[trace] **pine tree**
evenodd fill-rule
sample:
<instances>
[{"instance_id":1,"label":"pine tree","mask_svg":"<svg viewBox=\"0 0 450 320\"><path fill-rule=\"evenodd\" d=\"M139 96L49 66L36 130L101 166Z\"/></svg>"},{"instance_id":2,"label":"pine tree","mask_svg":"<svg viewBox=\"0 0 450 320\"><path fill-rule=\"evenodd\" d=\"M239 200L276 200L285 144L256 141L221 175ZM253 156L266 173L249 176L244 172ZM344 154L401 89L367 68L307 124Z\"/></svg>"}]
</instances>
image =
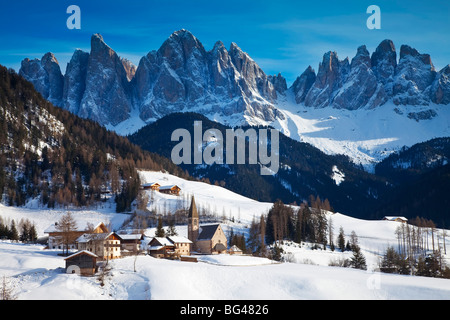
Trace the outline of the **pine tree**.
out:
<instances>
[{"instance_id":1,"label":"pine tree","mask_svg":"<svg viewBox=\"0 0 450 320\"><path fill-rule=\"evenodd\" d=\"M155 236L158 237L165 237L165 231L163 227L163 222L161 217L159 217L158 220L157 231L156 229Z\"/></svg>"},{"instance_id":2,"label":"pine tree","mask_svg":"<svg viewBox=\"0 0 450 320\"><path fill-rule=\"evenodd\" d=\"M360 248L357 244L356 246L353 246L353 255L350 261L350 264L353 268L366 270L367 269L366 260L364 256L361 252Z\"/></svg>"},{"instance_id":3,"label":"pine tree","mask_svg":"<svg viewBox=\"0 0 450 320\"><path fill-rule=\"evenodd\" d=\"M344 252L346 248L345 247L345 238L344 231L341 225L339 232L337 240L338 248L342 251L340 252Z\"/></svg>"},{"instance_id":4,"label":"pine tree","mask_svg":"<svg viewBox=\"0 0 450 320\"><path fill-rule=\"evenodd\" d=\"M29 241L34 242L36 241L38 237L37 234L36 228L34 224L32 224L30 229L29 230Z\"/></svg>"},{"instance_id":5,"label":"pine tree","mask_svg":"<svg viewBox=\"0 0 450 320\"><path fill-rule=\"evenodd\" d=\"M171 216L168 220L168 225L167 236L177 236L178 234L176 230L175 225L174 218L172 217Z\"/></svg>"},{"instance_id":6,"label":"pine tree","mask_svg":"<svg viewBox=\"0 0 450 320\"><path fill-rule=\"evenodd\" d=\"M9 239L14 241L18 241L19 239L19 234L16 227L15 222L13 219L11 222L11 226L9 232Z\"/></svg>"}]
</instances>

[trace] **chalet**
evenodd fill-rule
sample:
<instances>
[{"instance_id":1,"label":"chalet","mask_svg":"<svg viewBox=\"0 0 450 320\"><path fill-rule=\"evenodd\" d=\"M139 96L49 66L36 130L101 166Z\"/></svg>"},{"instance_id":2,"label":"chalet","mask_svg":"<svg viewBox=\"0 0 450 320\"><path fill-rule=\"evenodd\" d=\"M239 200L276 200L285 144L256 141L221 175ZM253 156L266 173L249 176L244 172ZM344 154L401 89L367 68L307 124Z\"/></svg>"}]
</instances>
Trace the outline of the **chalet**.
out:
<instances>
[{"instance_id":1,"label":"chalet","mask_svg":"<svg viewBox=\"0 0 450 320\"><path fill-rule=\"evenodd\" d=\"M202 225L201 227L199 224L199 216L197 211L194 197L192 197L191 205L189 210L188 219L188 239L193 242L193 251L204 254L210 254L225 253L227 249L227 239L225 234L220 224Z\"/></svg>"},{"instance_id":2,"label":"chalet","mask_svg":"<svg viewBox=\"0 0 450 320\"><path fill-rule=\"evenodd\" d=\"M179 196L181 189L176 185L170 185L168 186L161 186L159 189L160 192L162 193L174 195Z\"/></svg>"},{"instance_id":3,"label":"chalet","mask_svg":"<svg viewBox=\"0 0 450 320\"><path fill-rule=\"evenodd\" d=\"M142 185L142 189L145 190L152 190L159 191L159 188L162 186L158 183L156 182L152 182L150 183L146 183Z\"/></svg>"},{"instance_id":4,"label":"chalet","mask_svg":"<svg viewBox=\"0 0 450 320\"><path fill-rule=\"evenodd\" d=\"M385 216L383 219L383 220L399 222L403 223L407 223L408 219L404 217L400 216Z\"/></svg>"},{"instance_id":5,"label":"chalet","mask_svg":"<svg viewBox=\"0 0 450 320\"><path fill-rule=\"evenodd\" d=\"M103 222L97 223L99 224L93 226L86 223L77 222L77 229L73 231L73 239L76 239L85 233L104 233L109 231L106 226ZM56 222L53 224L43 232L49 234L48 243L48 249L62 249L62 232L58 228L58 223ZM69 245L69 249L76 249L77 245L75 241Z\"/></svg>"},{"instance_id":6,"label":"chalet","mask_svg":"<svg viewBox=\"0 0 450 320\"><path fill-rule=\"evenodd\" d=\"M192 242L188 239L184 237L178 236L169 236L167 237L154 237L149 243L148 249L148 253L152 256L158 258L166 258L177 259L183 256L190 256Z\"/></svg>"},{"instance_id":7,"label":"chalet","mask_svg":"<svg viewBox=\"0 0 450 320\"><path fill-rule=\"evenodd\" d=\"M150 255L157 258L165 258L170 256L173 251L175 246L174 245L170 240L164 237L155 237L149 242L148 247L148 251L149 255Z\"/></svg>"},{"instance_id":8,"label":"chalet","mask_svg":"<svg viewBox=\"0 0 450 320\"><path fill-rule=\"evenodd\" d=\"M64 259L66 264L66 273L71 273L69 274L76 273L85 276L89 276L94 275L97 270L97 260L98 256L91 252L83 250L84 251L79 251L75 253Z\"/></svg>"},{"instance_id":9,"label":"chalet","mask_svg":"<svg viewBox=\"0 0 450 320\"><path fill-rule=\"evenodd\" d=\"M170 236L166 237L174 244L174 253L178 258L182 255L187 256L185 255L189 256L191 251L192 241L184 237L180 236Z\"/></svg>"},{"instance_id":10,"label":"chalet","mask_svg":"<svg viewBox=\"0 0 450 320\"><path fill-rule=\"evenodd\" d=\"M143 234L139 233L134 233L136 234L118 234L121 239L121 247L122 255L131 254L136 254L140 252L141 250L141 242L144 238Z\"/></svg>"},{"instance_id":11,"label":"chalet","mask_svg":"<svg viewBox=\"0 0 450 320\"><path fill-rule=\"evenodd\" d=\"M80 236L76 241L78 246L78 250L85 250L93 253L97 255L100 260L106 260L120 258L121 256L121 240L120 236L113 232L108 233L86 233Z\"/></svg>"}]
</instances>

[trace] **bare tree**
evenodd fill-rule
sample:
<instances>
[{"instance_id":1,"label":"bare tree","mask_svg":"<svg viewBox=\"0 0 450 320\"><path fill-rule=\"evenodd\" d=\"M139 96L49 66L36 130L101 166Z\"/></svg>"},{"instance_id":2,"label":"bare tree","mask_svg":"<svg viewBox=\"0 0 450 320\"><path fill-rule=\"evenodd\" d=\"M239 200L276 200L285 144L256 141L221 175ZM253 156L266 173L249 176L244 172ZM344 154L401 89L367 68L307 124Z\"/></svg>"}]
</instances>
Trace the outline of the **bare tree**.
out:
<instances>
[{"instance_id":1,"label":"bare tree","mask_svg":"<svg viewBox=\"0 0 450 320\"><path fill-rule=\"evenodd\" d=\"M330 247L332 247L334 246L333 242L332 238L333 240L334 234L334 228L332 219L331 216L328 222L328 229L329 241Z\"/></svg>"},{"instance_id":2,"label":"bare tree","mask_svg":"<svg viewBox=\"0 0 450 320\"><path fill-rule=\"evenodd\" d=\"M14 293L14 289L13 287L5 276L3 276L2 281L0 287L0 300L16 300L16 296Z\"/></svg>"}]
</instances>

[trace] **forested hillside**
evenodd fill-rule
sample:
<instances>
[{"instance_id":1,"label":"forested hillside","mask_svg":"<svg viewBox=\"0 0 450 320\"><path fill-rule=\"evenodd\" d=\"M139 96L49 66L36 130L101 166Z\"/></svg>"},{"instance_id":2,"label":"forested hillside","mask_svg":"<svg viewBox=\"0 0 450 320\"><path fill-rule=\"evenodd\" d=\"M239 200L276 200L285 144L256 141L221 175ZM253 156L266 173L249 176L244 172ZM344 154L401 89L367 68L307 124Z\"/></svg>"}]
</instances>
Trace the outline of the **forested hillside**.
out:
<instances>
[{"instance_id":1,"label":"forested hillside","mask_svg":"<svg viewBox=\"0 0 450 320\"><path fill-rule=\"evenodd\" d=\"M54 106L46 100L34 89L33 85L25 80L13 71L0 66L0 200L7 205L21 206L31 199L38 199L41 205L50 207L61 206L70 206L83 207L102 200L107 195L116 195L117 211L125 211L130 209L130 204L136 197L140 183L136 168L156 170L164 169L181 176L186 176L184 172L167 159L158 155L142 150L127 139L107 130L93 121L82 119L60 108Z\"/></svg>"},{"instance_id":2,"label":"forested hillside","mask_svg":"<svg viewBox=\"0 0 450 320\"><path fill-rule=\"evenodd\" d=\"M294 140L280 133L279 138L279 169L276 175L260 175L260 164L249 164L248 157L248 138L246 146L246 164L240 164L207 165L183 164L179 165L195 177L202 178L245 196L260 201L274 202L279 199L286 203L300 203L309 199L311 195L324 199L328 199L334 209L358 217L373 218L370 214L368 209L376 204L378 195L385 189L386 179L368 173L344 155L328 155L311 145ZM201 121L203 132L214 128L221 131L224 140L222 145L226 146L226 130L231 128L208 119L202 115L195 113L173 113L154 122L144 127L128 138L146 150L170 157L172 149L180 142L171 140L171 134L175 129L182 128L188 130L194 138L194 121ZM256 127L242 127L244 131L250 128L259 129ZM212 142L203 142L203 147ZM227 151L224 146L224 160ZM235 147L235 160L237 151ZM338 180L337 174L341 175Z\"/></svg>"}]
</instances>

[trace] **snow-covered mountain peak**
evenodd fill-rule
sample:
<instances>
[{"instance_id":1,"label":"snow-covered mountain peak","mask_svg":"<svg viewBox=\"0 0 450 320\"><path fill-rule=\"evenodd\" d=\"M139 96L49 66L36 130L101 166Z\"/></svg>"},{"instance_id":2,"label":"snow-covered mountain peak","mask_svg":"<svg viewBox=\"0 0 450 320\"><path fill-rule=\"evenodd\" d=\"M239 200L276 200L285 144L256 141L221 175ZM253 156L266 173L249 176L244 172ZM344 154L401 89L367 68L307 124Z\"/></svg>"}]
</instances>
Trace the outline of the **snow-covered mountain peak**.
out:
<instances>
[{"instance_id":1,"label":"snow-covered mountain peak","mask_svg":"<svg viewBox=\"0 0 450 320\"><path fill-rule=\"evenodd\" d=\"M329 50L323 56L317 72L310 65L289 88L281 74L271 76L266 74L255 61L235 43L231 43L228 50L220 40L208 52L201 43L189 30L181 29L171 34L158 50L153 50L141 59L137 67L120 57L105 42L101 34L94 34L91 38L91 53L76 50L62 77L55 55L48 55L41 60L23 60L20 74L33 83L38 91L49 100L83 117L91 118L122 134L130 134L147 123L174 112L199 112L214 120L233 126L246 124L257 125L274 125L293 138L310 142L317 147L328 152L349 154L358 163L373 163L396 148L429 138L431 133L435 136L448 135L448 127L441 118L450 102L450 65L437 72L434 68L430 56L404 44L400 48L398 63L396 47L391 39L383 40L371 55L365 45L358 46L354 58L340 60L336 51ZM404 122L408 129L428 132L414 136L416 141L406 138L404 134L386 135L390 127ZM319 137L305 137L308 132L321 132ZM334 143L333 147L325 146L323 137ZM426 121L440 123L430 130ZM335 128L345 128L345 139ZM321 120L330 116L337 118L327 122ZM345 119L355 119L349 125ZM398 141L399 146L393 146L393 141ZM369 114L378 114L370 119ZM308 116L300 121L299 116ZM327 128L331 122L334 128Z\"/></svg>"}]
</instances>

